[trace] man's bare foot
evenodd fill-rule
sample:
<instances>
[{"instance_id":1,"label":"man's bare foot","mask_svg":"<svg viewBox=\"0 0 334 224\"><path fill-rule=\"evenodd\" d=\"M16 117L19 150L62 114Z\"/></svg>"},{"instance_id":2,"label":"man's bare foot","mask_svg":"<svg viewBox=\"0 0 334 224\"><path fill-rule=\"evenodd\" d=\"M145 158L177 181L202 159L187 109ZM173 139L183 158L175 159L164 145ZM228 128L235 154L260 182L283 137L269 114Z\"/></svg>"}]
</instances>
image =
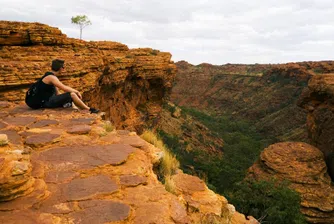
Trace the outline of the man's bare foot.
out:
<instances>
[{"instance_id":1,"label":"man's bare foot","mask_svg":"<svg viewBox=\"0 0 334 224\"><path fill-rule=\"evenodd\" d=\"M72 104L72 108L76 110L80 110L79 109L75 104Z\"/></svg>"}]
</instances>

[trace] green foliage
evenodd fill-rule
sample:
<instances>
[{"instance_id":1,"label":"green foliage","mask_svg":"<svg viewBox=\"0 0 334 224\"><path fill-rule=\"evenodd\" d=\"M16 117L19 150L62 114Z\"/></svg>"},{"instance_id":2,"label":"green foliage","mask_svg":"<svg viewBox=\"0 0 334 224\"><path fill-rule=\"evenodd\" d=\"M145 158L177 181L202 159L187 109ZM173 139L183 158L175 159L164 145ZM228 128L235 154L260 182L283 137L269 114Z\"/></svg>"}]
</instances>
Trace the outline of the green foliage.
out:
<instances>
[{"instance_id":1,"label":"green foliage","mask_svg":"<svg viewBox=\"0 0 334 224\"><path fill-rule=\"evenodd\" d=\"M257 77L253 76L254 77L250 77L248 81L248 85L249 84L257 80Z\"/></svg>"},{"instance_id":2,"label":"green foliage","mask_svg":"<svg viewBox=\"0 0 334 224\"><path fill-rule=\"evenodd\" d=\"M276 74L272 74L269 78L269 81L273 83L280 83L284 85L289 84L291 81L291 79L287 77L287 78L283 76L283 75L279 73L274 73Z\"/></svg>"},{"instance_id":3,"label":"green foliage","mask_svg":"<svg viewBox=\"0 0 334 224\"><path fill-rule=\"evenodd\" d=\"M82 32L83 28L87 27L87 26L92 24L91 22L86 15L79 15L75 16L71 18L71 22L74 24L79 25L80 29L80 39L82 39Z\"/></svg>"},{"instance_id":4,"label":"green foliage","mask_svg":"<svg viewBox=\"0 0 334 224\"><path fill-rule=\"evenodd\" d=\"M215 155L211 155L200 149L194 149L189 152L185 150L187 143L180 143L178 137L166 134L162 130L158 131L159 135L167 146L173 151L181 163L181 167L184 171L189 173L194 172L188 168L190 167L194 167L197 175L207 177L208 183L215 188L217 192L223 194L227 191L232 188L233 184L244 179L246 170L256 161L262 149L268 145L269 143L262 138L251 124L245 121L240 120L236 121L231 116L219 116L215 117L193 109L187 108L182 108L183 113L190 115L202 123L212 131L214 136L222 138L225 144L222 148L224 154L223 158L220 158ZM202 136L197 136L198 139L203 142Z\"/></svg>"},{"instance_id":5,"label":"green foliage","mask_svg":"<svg viewBox=\"0 0 334 224\"><path fill-rule=\"evenodd\" d=\"M207 181L209 188L220 194L227 195L232 204L236 205L238 211L257 218L261 218L268 223L273 223L277 224L284 223L304 223L303 218L299 211L299 195L295 192L285 187L285 185L275 184L271 182L262 182L240 183L245 179L246 171L258 158L261 151L271 143L271 142L256 132L256 129L250 123L243 120L236 120L229 116L222 115L218 116L214 116L189 108L182 108L184 116L189 115L202 123L217 135L215 136L224 139L224 144L222 148L223 154L223 158L208 153L204 150L198 149L186 150L188 142L180 142L178 136L168 134L161 130L158 131L159 136L172 151L180 162L182 170L187 173L199 176ZM188 128L186 124L182 126L183 131ZM200 139L201 135L196 137ZM286 220L292 220L291 222Z\"/></svg>"},{"instance_id":6,"label":"green foliage","mask_svg":"<svg viewBox=\"0 0 334 224\"><path fill-rule=\"evenodd\" d=\"M77 15L79 16L72 17L71 20L72 23L82 26L87 26L92 24L91 22L86 15Z\"/></svg>"},{"instance_id":7,"label":"green foliage","mask_svg":"<svg viewBox=\"0 0 334 224\"><path fill-rule=\"evenodd\" d=\"M298 193L288 188L286 183L278 183L274 181L248 181L238 183L234 186L234 190L227 195L229 202L235 206L238 211L246 215L251 215L258 219L261 223L282 224L290 223L293 224L302 224L306 223L305 217L300 213L300 197Z\"/></svg>"}]
</instances>

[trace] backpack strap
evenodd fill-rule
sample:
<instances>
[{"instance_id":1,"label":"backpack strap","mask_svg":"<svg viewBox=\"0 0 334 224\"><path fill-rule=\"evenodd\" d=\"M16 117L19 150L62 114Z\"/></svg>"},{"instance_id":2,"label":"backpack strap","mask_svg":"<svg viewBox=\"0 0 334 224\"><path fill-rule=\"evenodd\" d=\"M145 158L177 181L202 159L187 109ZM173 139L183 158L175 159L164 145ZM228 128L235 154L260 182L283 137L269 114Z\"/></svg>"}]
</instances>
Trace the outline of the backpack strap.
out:
<instances>
[{"instance_id":1,"label":"backpack strap","mask_svg":"<svg viewBox=\"0 0 334 224\"><path fill-rule=\"evenodd\" d=\"M41 80L49 75L53 75L55 74L51 72L47 72L43 75L42 79L41 77L39 81L43 81Z\"/></svg>"}]
</instances>

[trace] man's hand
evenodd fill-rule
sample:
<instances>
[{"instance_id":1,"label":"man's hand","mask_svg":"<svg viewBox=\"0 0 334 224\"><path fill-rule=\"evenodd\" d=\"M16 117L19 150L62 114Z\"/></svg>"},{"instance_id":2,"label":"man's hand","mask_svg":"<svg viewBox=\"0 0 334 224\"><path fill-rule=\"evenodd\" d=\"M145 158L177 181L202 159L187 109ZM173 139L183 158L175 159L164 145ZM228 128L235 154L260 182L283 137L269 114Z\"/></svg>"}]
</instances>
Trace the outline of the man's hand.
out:
<instances>
[{"instance_id":1,"label":"man's hand","mask_svg":"<svg viewBox=\"0 0 334 224\"><path fill-rule=\"evenodd\" d=\"M75 92L80 99L82 99L82 97L79 91L75 91Z\"/></svg>"}]
</instances>

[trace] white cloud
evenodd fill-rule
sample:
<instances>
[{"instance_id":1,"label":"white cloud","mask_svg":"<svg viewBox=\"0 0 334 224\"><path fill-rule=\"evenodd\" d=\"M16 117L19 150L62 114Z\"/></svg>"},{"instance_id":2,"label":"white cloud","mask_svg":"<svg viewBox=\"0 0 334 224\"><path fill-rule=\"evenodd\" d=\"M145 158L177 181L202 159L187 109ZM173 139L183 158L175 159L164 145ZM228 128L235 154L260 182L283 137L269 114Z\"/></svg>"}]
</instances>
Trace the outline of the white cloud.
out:
<instances>
[{"instance_id":1,"label":"white cloud","mask_svg":"<svg viewBox=\"0 0 334 224\"><path fill-rule=\"evenodd\" d=\"M94 0L85 0L77 1L69 0L45 1L0 0L0 20L9 20L39 22L58 27L70 37L78 38L79 34L77 27L70 23L70 18L75 15L86 14L91 20L93 25L85 28L83 32L83 38L87 40L109 40L121 42L131 47L150 47L173 53L173 61L186 60L194 64L205 62L216 64L233 63L277 63L293 61L333 59L334 15L334 7L331 0L280 0L256 0L252 1L240 0L223 1L219 0L171 0L167 1L153 0Z\"/></svg>"}]
</instances>

